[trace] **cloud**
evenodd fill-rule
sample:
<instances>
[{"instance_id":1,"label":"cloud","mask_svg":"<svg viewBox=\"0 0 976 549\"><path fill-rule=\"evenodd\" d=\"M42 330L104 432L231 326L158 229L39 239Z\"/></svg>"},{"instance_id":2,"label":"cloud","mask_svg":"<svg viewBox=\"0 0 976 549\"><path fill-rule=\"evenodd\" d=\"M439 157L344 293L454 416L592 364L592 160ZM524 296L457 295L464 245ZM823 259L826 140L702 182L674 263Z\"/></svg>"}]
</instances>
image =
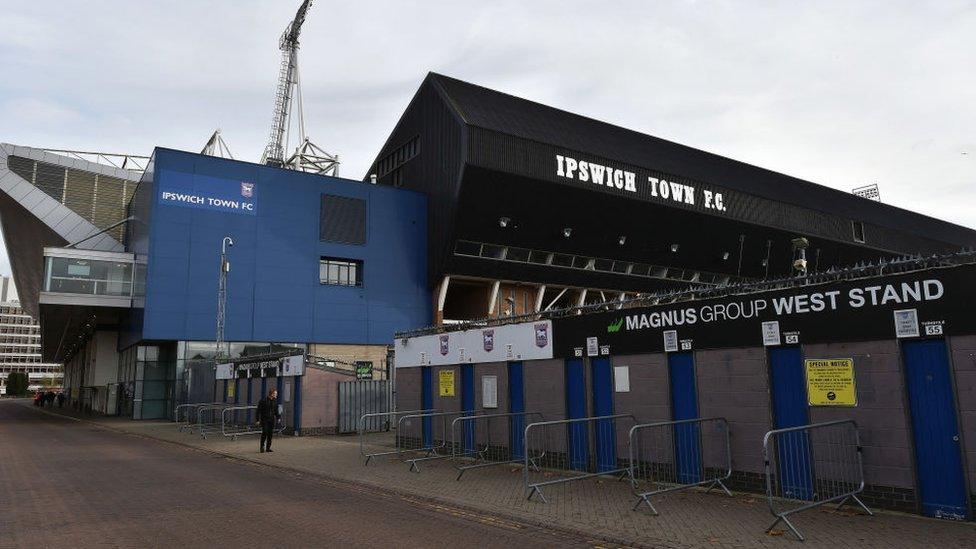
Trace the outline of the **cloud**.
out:
<instances>
[{"instance_id":1,"label":"cloud","mask_svg":"<svg viewBox=\"0 0 976 549\"><path fill-rule=\"evenodd\" d=\"M879 183L884 201L969 226L976 226L976 210L968 206L976 179L976 148L971 134L976 122L976 13L973 2L918 3L856 2L778 3L593 1L394 2L316 3L302 32L301 64L308 133L321 146L342 156L342 175L360 179L428 70L436 70L523 97L844 190L868 183ZM198 151L218 125L237 158L258 160L267 139L279 62L278 39L299 1L220 0L158 3L103 0L94 2L18 3L5 8L5 31L0 38L0 111L0 140L37 146L149 153L155 145Z\"/></svg>"}]
</instances>

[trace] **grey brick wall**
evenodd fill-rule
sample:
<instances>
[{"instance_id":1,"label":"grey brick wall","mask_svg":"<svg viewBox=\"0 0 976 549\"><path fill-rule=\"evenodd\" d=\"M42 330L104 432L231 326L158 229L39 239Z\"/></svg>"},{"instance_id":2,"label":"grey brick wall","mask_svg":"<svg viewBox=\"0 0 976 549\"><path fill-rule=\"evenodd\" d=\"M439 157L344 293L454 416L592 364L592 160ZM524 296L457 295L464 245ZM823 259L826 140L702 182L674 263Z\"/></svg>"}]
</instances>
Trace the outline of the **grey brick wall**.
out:
<instances>
[{"instance_id":1,"label":"grey brick wall","mask_svg":"<svg viewBox=\"0 0 976 549\"><path fill-rule=\"evenodd\" d=\"M475 366L474 380L475 398L475 410L486 414L507 413L509 409L508 382L508 365L504 362L479 364ZM483 444L488 440L489 433L492 446L508 446L509 436L509 423L507 418L494 418L479 421L476 430L478 443ZM482 376L497 376L497 408L484 408L484 401Z\"/></svg>"},{"instance_id":2,"label":"grey brick wall","mask_svg":"<svg viewBox=\"0 0 976 549\"><path fill-rule=\"evenodd\" d=\"M949 342L952 364L954 371L960 428L960 436L963 446L965 463L968 467L968 479L973 506L976 507L976 336L960 336L951 338Z\"/></svg>"},{"instance_id":3,"label":"grey brick wall","mask_svg":"<svg viewBox=\"0 0 976 549\"><path fill-rule=\"evenodd\" d=\"M762 451L762 437L771 427L770 396L765 353L764 348L731 349L696 351L695 356L696 379L698 386L699 411L700 417L724 417L728 420L731 432L732 464L734 470L751 473L762 473L764 469Z\"/></svg>"},{"instance_id":4,"label":"grey brick wall","mask_svg":"<svg viewBox=\"0 0 976 549\"><path fill-rule=\"evenodd\" d=\"M397 410L416 410L421 409L422 398L421 393L422 384L420 367L413 367L409 368L399 368L396 372L396 384L395 388L396 392L396 406Z\"/></svg>"},{"instance_id":5,"label":"grey brick wall","mask_svg":"<svg viewBox=\"0 0 976 549\"><path fill-rule=\"evenodd\" d=\"M814 423L842 419L854 419L858 424L863 448L866 483L872 485L914 489L914 460L905 393L904 376L901 370L899 344L893 340L883 341L809 345L804 346L805 359L826 358L850 358L854 359L855 381L858 402L856 407L809 407L810 421Z\"/></svg>"}]
</instances>

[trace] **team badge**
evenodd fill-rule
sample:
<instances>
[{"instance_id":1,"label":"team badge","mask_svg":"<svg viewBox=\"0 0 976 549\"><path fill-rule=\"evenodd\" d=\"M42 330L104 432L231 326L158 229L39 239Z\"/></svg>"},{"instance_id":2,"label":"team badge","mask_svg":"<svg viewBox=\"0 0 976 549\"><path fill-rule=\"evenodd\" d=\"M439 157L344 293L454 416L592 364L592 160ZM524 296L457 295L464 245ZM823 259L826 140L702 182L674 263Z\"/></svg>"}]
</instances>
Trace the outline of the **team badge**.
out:
<instances>
[{"instance_id":1,"label":"team badge","mask_svg":"<svg viewBox=\"0 0 976 549\"><path fill-rule=\"evenodd\" d=\"M483 339L484 349L486 352L490 352L493 350L494 342L494 330L483 330Z\"/></svg>"},{"instance_id":2,"label":"team badge","mask_svg":"<svg viewBox=\"0 0 976 549\"><path fill-rule=\"evenodd\" d=\"M241 196L247 198L253 197L254 183L246 182L241 182Z\"/></svg>"},{"instance_id":3,"label":"team badge","mask_svg":"<svg viewBox=\"0 0 976 549\"><path fill-rule=\"evenodd\" d=\"M535 342L538 347L543 348L547 346L549 339L548 328L548 324L544 323L534 325L535 333Z\"/></svg>"},{"instance_id":4,"label":"team badge","mask_svg":"<svg viewBox=\"0 0 976 549\"><path fill-rule=\"evenodd\" d=\"M440 353L445 356L449 353L449 335L441 335L439 339L440 343Z\"/></svg>"}]
</instances>

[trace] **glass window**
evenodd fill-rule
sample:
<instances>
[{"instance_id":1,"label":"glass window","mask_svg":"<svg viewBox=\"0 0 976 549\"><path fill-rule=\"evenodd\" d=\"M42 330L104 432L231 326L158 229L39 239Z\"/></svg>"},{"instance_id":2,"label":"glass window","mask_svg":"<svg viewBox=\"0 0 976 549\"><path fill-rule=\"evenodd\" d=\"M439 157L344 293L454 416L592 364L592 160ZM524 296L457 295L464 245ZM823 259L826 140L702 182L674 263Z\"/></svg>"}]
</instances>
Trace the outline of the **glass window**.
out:
<instances>
[{"instance_id":1,"label":"glass window","mask_svg":"<svg viewBox=\"0 0 976 549\"><path fill-rule=\"evenodd\" d=\"M345 286L362 286L363 282L363 262L359 260L324 257L320 259L320 283L323 284Z\"/></svg>"}]
</instances>

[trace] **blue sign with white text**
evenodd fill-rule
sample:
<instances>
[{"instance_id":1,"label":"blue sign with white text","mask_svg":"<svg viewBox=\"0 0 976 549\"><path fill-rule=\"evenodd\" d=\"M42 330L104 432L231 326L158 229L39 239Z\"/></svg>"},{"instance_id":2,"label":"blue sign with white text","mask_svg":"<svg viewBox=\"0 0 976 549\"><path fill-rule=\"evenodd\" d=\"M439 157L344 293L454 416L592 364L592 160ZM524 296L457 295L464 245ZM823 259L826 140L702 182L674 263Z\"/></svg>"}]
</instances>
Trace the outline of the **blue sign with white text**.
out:
<instances>
[{"instance_id":1,"label":"blue sign with white text","mask_svg":"<svg viewBox=\"0 0 976 549\"><path fill-rule=\"evenodd\" d=\"M220 178L202 175L176 172L164 172L158 184L157 193L159 204L178 206L249 215L257 215L257 190L255 182Z\"/></svg>"}]
</instances>

